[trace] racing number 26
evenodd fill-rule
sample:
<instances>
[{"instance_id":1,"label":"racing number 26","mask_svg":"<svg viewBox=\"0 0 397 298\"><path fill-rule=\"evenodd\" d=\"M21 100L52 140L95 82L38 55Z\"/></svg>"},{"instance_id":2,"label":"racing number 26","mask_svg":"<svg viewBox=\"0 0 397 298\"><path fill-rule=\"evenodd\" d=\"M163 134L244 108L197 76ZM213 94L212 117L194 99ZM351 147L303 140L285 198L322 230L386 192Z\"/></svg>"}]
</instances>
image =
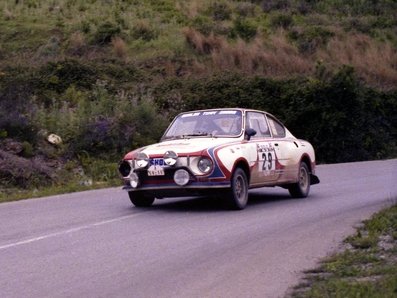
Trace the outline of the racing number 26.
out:
<instances>
[{"instance_id":1,"label":"racing number 26","mask_svg":"<svg viewBox=\"0 0 397 298\"><path fill-rule=\"evenodd\" d=\"M263 154L262 152L263 165L262 170L265 171L274 170L275 168L275 153L273 152L264 152Z\"/></svg>"}]
</instances>

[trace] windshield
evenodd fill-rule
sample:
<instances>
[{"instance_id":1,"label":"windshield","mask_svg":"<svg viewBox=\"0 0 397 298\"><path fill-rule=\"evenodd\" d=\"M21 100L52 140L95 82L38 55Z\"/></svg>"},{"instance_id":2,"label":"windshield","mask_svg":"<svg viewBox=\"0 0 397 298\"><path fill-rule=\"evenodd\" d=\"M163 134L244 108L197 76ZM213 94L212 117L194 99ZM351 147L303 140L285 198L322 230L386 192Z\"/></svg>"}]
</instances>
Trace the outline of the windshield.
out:
<instances>
[{"instance_id":1,"label":"windshield","mask_svg":"<svg viewBox=\"0 0 397 298\"><path fill-rule=\"evenodd\" d=\"M180 138L205 136L216 137L220 136L225 137L235 137L240 135L242 130L242 113L238 110L213 110L209 111L200 111L181 114L176 118L168 129L162 139Z\"/></svg>"}]
</instances>

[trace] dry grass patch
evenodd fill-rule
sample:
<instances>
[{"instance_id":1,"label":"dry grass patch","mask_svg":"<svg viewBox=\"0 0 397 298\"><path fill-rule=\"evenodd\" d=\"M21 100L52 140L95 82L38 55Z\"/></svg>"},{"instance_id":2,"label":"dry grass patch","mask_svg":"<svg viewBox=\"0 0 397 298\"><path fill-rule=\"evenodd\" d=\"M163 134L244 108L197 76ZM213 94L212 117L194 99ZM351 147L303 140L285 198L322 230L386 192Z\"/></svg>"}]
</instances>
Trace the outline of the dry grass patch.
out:
<instances>
[{"instance_id":1,"label":"dry grass patch","mask_svg":"<svg viewBox=\"0 0 397 298\"><path fill-rule=\"evenodd\" d=\"M115 37L113 38L112 38L111 42L114 54L119 58L123 58L122 59L126 58L127 54L128 51L127 46L123 39L119 37Z\"/></svg>"},{"instance_id":2,"label":"dry grass patch","mask_svg":"<svg viewBox=\"0 0 397 298\"><path fill-rule=\"evenodd\" d=\"M203 55L210 54L215 51L219 51L222 48L226 47L227 42L225 38L220 36L215 35L212 33L208 36L204 35L198 31L192 28L184 28L183 33L189 46L193 48L198 54Z\"/></svg>"},{"instance_id":3,"label":"dry grass patch","mask_svg":"<svg viewBox=\"0 0 397 298\"><path fill-rule=\"evenodd\" d=\"M67 52L73 55L82 55L87 45L86 40L84 34L79 31L72 33L69 39L68 47L67 48Z\"/></svg>"},{"instance_id":4,"label":"dry grass patch","mask_svg":"<svg viewBox=\"0 0 397 298\"><path fill-rule=\"evenodd\" d=\"M336 66L344 64L351 65L356 69L358 74L367 82L372 85L385 88L392 88L397 86L397 50L388 42L379 42L366 35L360 34L352 34L343 36L339 35L331 39L325 49L318 52L317 56L327 62Z\"/></svg>"},{"instance_id":5,"label":"dry grass patch","mask_svg":"<svg viewBox=\"0 0 397 298\"><path fill-rule=\"evenodd\" d=\"M224 37L215 35L211 33L208 37L195 30L196 29L188 28L183 31L187 42L196 52L202 55L210 55L214 69L217 70L236 70L245 72L270 76L283 77L299 74L308 74L312 72L313 68L313 62L300 54L296 47L288 43L283 32L278 33L265 42L262 37L257 37L252 41L248 42L238 38L237 42L229 41Z\"/></svg>"}]
</instances>

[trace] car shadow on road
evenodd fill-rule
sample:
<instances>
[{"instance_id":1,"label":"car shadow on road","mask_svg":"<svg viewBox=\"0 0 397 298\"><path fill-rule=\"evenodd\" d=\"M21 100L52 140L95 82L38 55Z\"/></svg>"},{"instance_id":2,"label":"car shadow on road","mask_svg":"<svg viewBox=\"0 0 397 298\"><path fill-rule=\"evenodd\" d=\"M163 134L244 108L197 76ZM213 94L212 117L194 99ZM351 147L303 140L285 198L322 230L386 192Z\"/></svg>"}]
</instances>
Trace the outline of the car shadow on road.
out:
<instances>
[{"instance_id":1,"label":"car shadow on road","mask_svg":"<svg viewBox=\"0 0 397 298\"><path fill-rule=\"evenodd\" d=\"M173 199L156 200L155 204L150 208L153 210L158 210L174 212L222 212L229 211L226 206L224 202L222 197L218 196L213 196L211 197L207 196L205 197L188 197ZM248 204L246 209L250 209L252 207L266 206L267 204L288 200L294 200L286 192L286 194L270 192L269 193L263 192L259 192L255 191L249 193L249 197Z\"/></svg>"}]
</instances>

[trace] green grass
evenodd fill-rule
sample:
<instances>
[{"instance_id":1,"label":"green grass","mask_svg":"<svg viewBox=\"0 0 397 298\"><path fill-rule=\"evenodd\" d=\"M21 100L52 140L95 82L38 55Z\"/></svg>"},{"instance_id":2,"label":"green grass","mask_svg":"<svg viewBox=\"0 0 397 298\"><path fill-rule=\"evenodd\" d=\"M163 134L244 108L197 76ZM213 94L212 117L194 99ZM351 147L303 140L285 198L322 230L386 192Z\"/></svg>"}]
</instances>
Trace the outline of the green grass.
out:
<instances>
[{"instance_id":1,"label":"green grass","mask_svg":"<svg viewBox=\"0 0 397 298\"><path fill-rule=\"evenodd\" d=\"M393 206L373 215L371 219L365 221L363 227L359 228L355 235L348 237L345 241L347 248L342 252L334 255L324 260L318 268L306 272L304 279L300 284L296 286L288 296L298 298L318 298L331 297L350 298L397 297L397 205Z\"/></svg>"},{"instance_id":2,"label":"green grass","mask_svg":"<svg viewBox=\"0 0 397 298\"><path fill-rule=\"evenodd\" d=\"M65 185L57 185L49 186L37 189L22 190L17 188L12 188L0 190L0 203L16 201L27 199L38 198L55 195L89 190L105 188L109 187L120 186L121 184L120 180L113 180L111 181L95 182L91 185L86 185L74 182L70 182Z\"/></svg>"}]
</instances>

